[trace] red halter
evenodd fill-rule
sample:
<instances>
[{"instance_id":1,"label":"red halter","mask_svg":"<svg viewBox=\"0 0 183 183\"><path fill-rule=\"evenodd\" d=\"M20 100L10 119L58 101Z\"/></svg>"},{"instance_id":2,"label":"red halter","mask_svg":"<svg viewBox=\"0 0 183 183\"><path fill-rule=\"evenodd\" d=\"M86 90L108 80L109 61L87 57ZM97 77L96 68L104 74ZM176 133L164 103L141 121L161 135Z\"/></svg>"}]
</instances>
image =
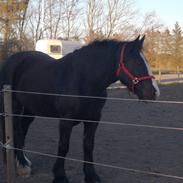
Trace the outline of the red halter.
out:
<instances>
[{"instance_id":1,"label":"red halter","mask_svg":"<svg viewBox=\"0 0 183 183\"><path fill-rule=\"evenodd\" d=\"M131 73L128 70L125 66L124 63L124 54L125 46L126 46L125 44L121 50L120 58L120 62L118 68L116 72L117 77L119 78L120 72L122 71L130 78L132 82L132 85L131 90L133 94L134 92L135 88L135 84L136 85L141 81L149 79L155 79L155 77L151 75L140 77L135 76Z\"/></svg>"}]
</instances>

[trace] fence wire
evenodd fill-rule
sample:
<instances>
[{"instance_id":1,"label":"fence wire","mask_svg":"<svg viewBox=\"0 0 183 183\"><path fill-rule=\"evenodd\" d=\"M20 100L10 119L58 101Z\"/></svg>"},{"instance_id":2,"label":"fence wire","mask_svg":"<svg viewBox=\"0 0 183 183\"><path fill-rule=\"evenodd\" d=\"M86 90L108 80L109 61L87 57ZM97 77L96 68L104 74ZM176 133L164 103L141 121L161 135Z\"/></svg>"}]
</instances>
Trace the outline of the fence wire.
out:
<instances>
[{"instance_id":1,"label":"fence wire","mask_svg":"<svg viewBox=\"0 0 183 183\"><path fill-rule=\"evenodd\" d=\"M106 163L91 162L78 159L67 157L59 156L51 154L39 152L35 151L16 148L11 146L7 144L2 144L4 143L0 142L0 147L7 149L12 150L22 151L27 153L34 154L41 156L44 156L52 158L64 159L70 161L81 163L85 163L90 164L97 166L108 168L117 169L115 170L120 170L128 172L137 173L147 175L156 176L166 178L181 180L183 180L183 177L179 176L166 174L162 173L153 172L142 170L135 169L131 168L117 166L113 165L105 164Z\"/></svg>"},{"instance_id":2,"label":"fence wire","mask_svg":"<svg viewBox=\"0 0 183 183\"><path fill-rule=\"evenodd\" d=\"M183 128L181 127L172 127L164 126L150 125L146 125L131 123L124 123L116 122L104 121L100 121L88 120L82 119L66 118L49 117L41 116L28 115L14 114L9 114L5 113L7 114L2 114L3 116L7 115L5 116L17 117L34 118L40 119L57 120L61 120L71 122L76 122L93 123L97 123L105 125L123 126L132 127L138 127L149 128L165 130L171 130L178 131L182 132L183 130Z\"/></svg>"},{"instance_id":3,"label":"fence wire","mask_svg":"<svg viewBox=\"0 0 183 183\"><path fill-rule=\"evenodd\" d=\"M126 98L110 97L103 97L93 96L81 95L77 95L61 94L56 94L40 92L33 92L25 91L11 90L3 89L3 92L7 92L18 93L27 94L40 95L51 96L64 97L79 98L94 99L109 100L120 101L137 102L142 102L153 103L170 104L183 104L183 101L177 101L161 100L148 100L134 99Z\"/></svg>"},{"instance_id":4,"label":"fence wire","mask_svg":"<svg viewBox=\"0 0 183 183\"><path fill-rule=\"evenodd\" d=\"M116 169L134 173L137 173L147 175L155 176L174 179L181 180L183 180L183 177L174 175L172 175L161 173L147 171L124 167L95 162L90 162L78 159L76 159L68 157L64 157L51 154L34 151L25 149L21 149L10 146L8 142L4 145L1 141L0 143L0 147L6 149L21 151L42 156L46 156L52 158L58 158L76 162L81 163L93 164L93 165ZM3 116L7 115L17 117L34 117L42 119L49 119L71 121L79 122L96 123L104 124L109 125L115 125L133 127L141 127L159 129L170 130L183 131L183 128L173 127L165 127L153 125L143 125L132 123L118 123L120 122L99 121L75 119L63 118L48 117L40 116L26 115L12 114L8 114L0 113L1 117L3 114ZM0 92L6 92L19 93L26 94L43 95L50 96L67 97L82 98L95 99L99 99L103 100L105 99L119 101L139 102L139 101L151 103L170 104L183 104L183 101L163 101L157 100L159 101L145 100L123 98L103 97L89 96L74 95L58 94L45 93L35 92L22 91L12 90L4 90Z\"/></svg>"}]
</instances>

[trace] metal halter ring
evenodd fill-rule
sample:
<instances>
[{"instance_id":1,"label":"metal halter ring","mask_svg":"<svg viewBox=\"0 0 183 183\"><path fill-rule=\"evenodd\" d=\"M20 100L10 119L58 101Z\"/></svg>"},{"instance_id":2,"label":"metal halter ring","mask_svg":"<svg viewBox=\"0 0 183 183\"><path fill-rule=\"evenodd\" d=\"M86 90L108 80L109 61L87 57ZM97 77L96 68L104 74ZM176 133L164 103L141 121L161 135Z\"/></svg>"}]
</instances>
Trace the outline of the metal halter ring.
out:
<instances>
[{"instance_id":1,"label":"metal halter ring","mask_svg":"<svg viewBox=\"0 0 183 183\"><path fill-rule=\"evenodd\" d=\"M132 80L134 85L138 84L139 83L139 79L137 78L135 78Z\"/></svg>"}]
</instances>

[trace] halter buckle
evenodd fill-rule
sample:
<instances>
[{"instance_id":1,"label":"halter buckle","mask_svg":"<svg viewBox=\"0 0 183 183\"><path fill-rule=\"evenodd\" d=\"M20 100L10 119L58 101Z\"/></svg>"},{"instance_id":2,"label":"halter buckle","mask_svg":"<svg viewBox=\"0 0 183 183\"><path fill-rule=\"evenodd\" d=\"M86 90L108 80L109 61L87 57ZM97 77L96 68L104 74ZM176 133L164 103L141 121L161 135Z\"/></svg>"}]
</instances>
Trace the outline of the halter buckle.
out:
<instances>
[{"instance_id":1,"label":"halter buckle","mask_svg":"<svg viewBox=\"0 0 183 183\"><path fill-rule=\"evenodd\" d=\"M138 78L134 78L132 81L134 85L138 84L139 83L139 79Z\"/></svg>"}]
</instances>

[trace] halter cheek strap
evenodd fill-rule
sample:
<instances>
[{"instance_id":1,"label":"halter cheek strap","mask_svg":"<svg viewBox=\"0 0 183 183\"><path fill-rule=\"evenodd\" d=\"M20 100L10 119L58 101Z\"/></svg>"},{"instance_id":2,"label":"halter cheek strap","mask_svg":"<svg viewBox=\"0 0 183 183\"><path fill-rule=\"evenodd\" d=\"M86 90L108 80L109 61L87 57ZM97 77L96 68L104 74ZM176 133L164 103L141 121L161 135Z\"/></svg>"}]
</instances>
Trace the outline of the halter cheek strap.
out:
<instances>
[{"instance_id":1,"label":"halter cheek strap","mask_svg":"<svg viewBox=\"0 0 183 183\"><path fill-rule=\"evenodd\" d=\"M141 81L149 79L154 79L154 76L150 75L145 76L141 77L134 76L133 74L129 72L127 68L125 67L124 62L124 54L125 46L127 45L124 45L121 50L120 58L120 62L118 68L116 72L117 77L119 78L120 74L121 70L122 71L131 79L132 83L131 89L128 87L132 92L133 94L134 92L135 88L135 84L136 85Z\"/></svg>"}]
</instances>

